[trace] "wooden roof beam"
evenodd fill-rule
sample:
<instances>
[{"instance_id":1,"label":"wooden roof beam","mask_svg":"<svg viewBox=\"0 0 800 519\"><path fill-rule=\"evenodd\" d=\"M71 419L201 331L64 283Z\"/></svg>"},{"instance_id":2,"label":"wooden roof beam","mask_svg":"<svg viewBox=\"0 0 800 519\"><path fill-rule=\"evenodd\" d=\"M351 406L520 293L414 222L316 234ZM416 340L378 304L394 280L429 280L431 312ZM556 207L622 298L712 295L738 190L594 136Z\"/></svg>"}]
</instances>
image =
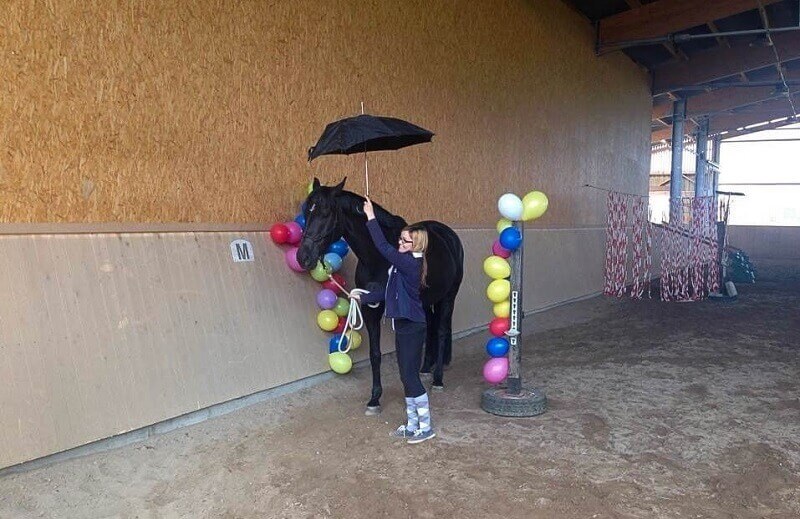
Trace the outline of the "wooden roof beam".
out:
<instances>
[{"instance_id":1,"label":"wooden roof beam","mask_svg":"<svg viewBox=\"0 0 800 519\"><path fill-rule=\"evenodd\" d=\"M707 0L700 2L693 0L658 0L602 19L598 22L598 46L603 46L635 40L661 37L759 7L759 0ZM780 0L760 0L763 5L774 3Z\"/></svg>"},{"instance_id":2,"label":"wooden roof beam","mask_svg":"<svg viewBox=\"0 0 800 519\"><path fill-rule=\"evenodd\" d=\"M672 140L672 125L668 126L668 127L651 132L651 142L654 143L664 140ZM695 131L697 127L692 121L686 120L684 123L684 135L688 135Z\"/></svg>"},{"instance_id":3,"label":"wooden roof beam","mask_svg":"<svg viewBox=\"0 0 800 519\"><path fill-rule=\"evenodd\" d=\"M724 131L734 131L740 128L785 117L793 116L791 106L786 98L782 98L765 102L742 111L729 114L722 114L716 115L710 118L709 127L709 133L714 134Z\"/></svg>"},{"instance_id":4,"label":"wooden roof beam","mask_svg":"<svg viewBox=\"0 0 800 519\"><path fill-rule=\"evenodd\" d=\"M715 48L700 52L687 62L677 62L655 67L653 71L653 95L662 94L682 87L703 84L741 73L773 65L776 60L772 47L754 48L739 45L731 48ZM773 42L783 62L800 58L800 31L790 31L772 35Z\"/></svg>"}]
</instances>

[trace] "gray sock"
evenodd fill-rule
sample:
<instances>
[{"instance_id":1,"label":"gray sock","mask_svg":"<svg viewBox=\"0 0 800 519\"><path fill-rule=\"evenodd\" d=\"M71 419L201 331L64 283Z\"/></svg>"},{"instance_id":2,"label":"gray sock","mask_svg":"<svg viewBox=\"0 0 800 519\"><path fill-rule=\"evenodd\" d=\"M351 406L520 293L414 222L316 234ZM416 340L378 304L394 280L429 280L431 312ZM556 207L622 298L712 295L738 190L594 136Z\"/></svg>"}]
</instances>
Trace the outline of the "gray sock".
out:
<instances>
[{"instance_id":1,"label":"gray sock","mask_svg":"<svg viewBox=\"0 0 800 519\"><path fill-rule=\"evenodd\" d=\"M431 430L431 422L429 402L427 393L423 393L422 395L413 399L416 407L416 411L418 418L419 429L424 432Z\"/></svg>"}]
</instances>

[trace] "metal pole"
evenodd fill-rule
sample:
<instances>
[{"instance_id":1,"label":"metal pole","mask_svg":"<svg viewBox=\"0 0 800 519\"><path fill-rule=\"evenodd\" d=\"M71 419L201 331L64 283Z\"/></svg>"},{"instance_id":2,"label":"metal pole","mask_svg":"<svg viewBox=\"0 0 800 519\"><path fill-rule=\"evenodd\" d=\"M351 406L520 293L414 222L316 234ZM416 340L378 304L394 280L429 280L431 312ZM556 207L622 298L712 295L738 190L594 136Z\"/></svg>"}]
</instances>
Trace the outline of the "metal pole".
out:
<instances>
[{"instance_id":1,"label":"metal pole","mask_svg":"<svg viewBox=\"0 0 800 519\"><path fill-rule=\"evenodd\" d=\"M682 193L682 171L683 149L684 121L685 117L686 103L685 99L677 99L673 104L672 152L672 157L670 183L670 221L673 225L678 223L679 213L678 209Z\"/></svg>"},{"instance_id":2,"label":"metal pole","mask_svg":"<svg viewBox=\"0 0 800 519\"><path fill-rule=\"evenodd\" d=\"M700 122L696 136L696 152L695 175L695 197L701 197L708 196L709 186L707 171L707 160L706 153L708 141L708 129L709 125L708 118L703 118Z\"/></svg>"},{"instance_id":3,"label":"metal pole","mask_svg":"<svg viewBox=\"0 0 800 519\"><path fill-rule=\"evenodd\" d=\"M506 334L509 339L510 347L508 356L509 360L509 374L507 380L507 394L517 395L521 392L522 382L520 369L521 361L521 322L524 314L523 305L523 251L525 242L524 235L524 224L520 220L512 224L523 236L522 244L512 253L511 262L511 298L510 329Z\"/></svg>"}]
</instances>

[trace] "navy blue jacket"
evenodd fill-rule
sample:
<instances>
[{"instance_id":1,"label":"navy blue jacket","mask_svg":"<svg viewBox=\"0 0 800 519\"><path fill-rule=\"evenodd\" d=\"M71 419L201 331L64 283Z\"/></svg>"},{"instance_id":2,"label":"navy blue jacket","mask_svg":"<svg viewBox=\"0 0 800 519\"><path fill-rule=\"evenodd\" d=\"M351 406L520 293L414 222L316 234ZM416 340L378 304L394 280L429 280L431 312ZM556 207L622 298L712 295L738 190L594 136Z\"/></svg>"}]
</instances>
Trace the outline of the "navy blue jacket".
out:
<instances>
[{"instance_id":1,"label":"navy blue jacket","mask_svg":"<svg viewBox=\"0 0 800 519\"><path fill-rule=\"evenodd\" d=\"M367 222L367 227L373 242L380 253L392 264L386 288L385 293L374 291L361 296L361 302L366 303L373 303L386 300L385 315L390 318L403 319L424 323L426 319L420 296L420 287L423 259L415 257L412 253L401 253L394 247L388 243L376 219L374 219Z\"/></svg>"}]
</instances>

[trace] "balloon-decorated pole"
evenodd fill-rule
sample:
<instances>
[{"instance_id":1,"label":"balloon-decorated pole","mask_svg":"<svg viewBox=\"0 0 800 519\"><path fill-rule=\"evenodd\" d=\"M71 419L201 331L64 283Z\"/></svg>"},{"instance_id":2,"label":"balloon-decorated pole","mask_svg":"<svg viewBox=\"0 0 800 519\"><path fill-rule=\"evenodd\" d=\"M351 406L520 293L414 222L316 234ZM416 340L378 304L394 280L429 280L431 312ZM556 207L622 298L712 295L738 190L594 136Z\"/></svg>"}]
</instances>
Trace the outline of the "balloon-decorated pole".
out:
<instances>
[{"instance_id":1,"label":"balloon-decorated pole","mask_svg":"<svg viewBox=\"0 0 800 519\"><path fill-rule=\"evenodd\" d=\"M507 383L507 393L516 395L520 393L522 385L522 379L520 370L522 318L524 317L522 289L523 279L523 253L524 247L520 246L512 252L511 260L511 274L510 329L504 333L509 337L510 346L509 351L509 373ZM524 225L522 221L517 221L512 224L520 233L520 235L524 235Z\"/></svg>"},{"instance_id":2,"label":"balloon-decorated pole","mask_svg":"<svg viewBox=\"0 0 800 519\"><path fill-rule=\"evenodd\" d=\"M489 325L490 333L495 336L485 345L490 358L484 366L483 374L486 381L494 386L482 394L481 407L487 412L501 416L528 417L542 414L546 409L546 397L541 389L524 387L522 379L521 364L523 304L524 234L524 221L535 220L545 213L548 203L547 197L538 190L529 193L522 199L511 193L504 194L498 202L498 208L503 218L498 222L497 229L500 235L492 247L492 255L484 260L484 272L492 279L487 290L487 296L492 303L495 317Z\"/></svg>"}]
</instances>

